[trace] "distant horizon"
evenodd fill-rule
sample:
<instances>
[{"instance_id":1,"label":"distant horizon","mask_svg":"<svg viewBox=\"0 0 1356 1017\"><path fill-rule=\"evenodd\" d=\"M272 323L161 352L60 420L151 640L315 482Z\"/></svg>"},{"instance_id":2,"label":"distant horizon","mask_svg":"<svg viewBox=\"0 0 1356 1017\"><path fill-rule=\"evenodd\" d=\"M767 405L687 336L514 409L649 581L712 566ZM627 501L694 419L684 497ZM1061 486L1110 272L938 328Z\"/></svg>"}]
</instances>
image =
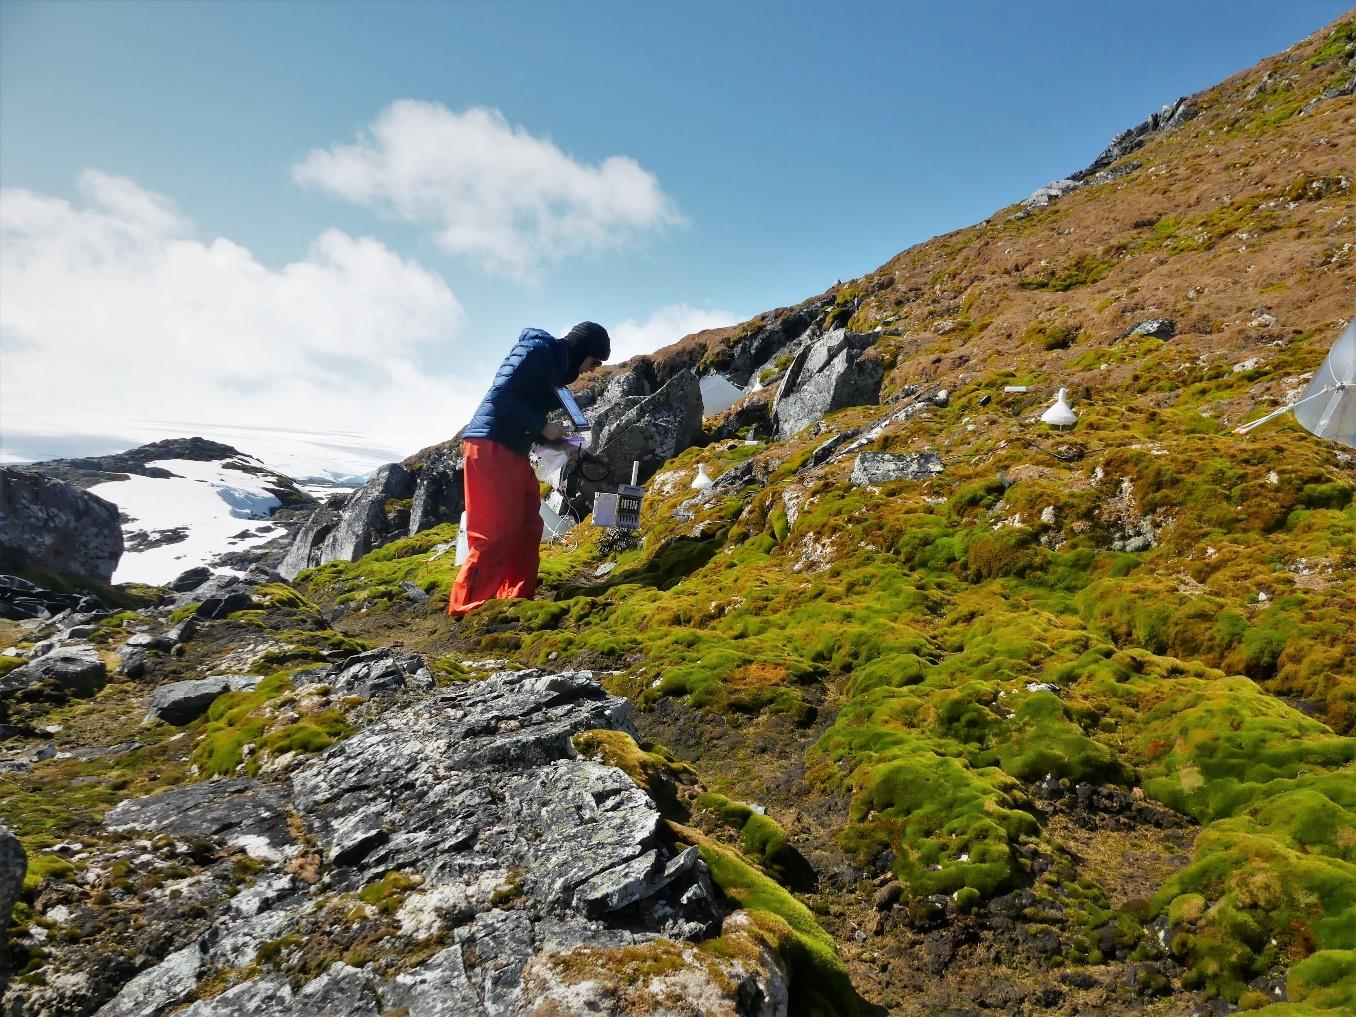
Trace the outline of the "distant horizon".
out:
<instances>
[{"instance_id":1,"label":"distant horizon","mask_svg":"<svg viewBox=\"0 0 1356 1017\"><path fill-rule=\"evenodd\" d=\"M524 326L559 332L586 318L612 331L615 362L807 297L870 271L914 244L971 225L1089 163L1116 133L1302 39L1347 11L1346 2L1143 4L1097 8L1056 0L1015 11L995 0L956 5L849 4L834 10L835 23L869 25L881 59L844 61L823 54L823 9L790 3L769 20L757 6L722 10L718 31L702 6L535 3L531 20L500 4L386 4L261 4L13 1L0 5L0 270L0 461L97 454L161 421L179 437L187 421L210 419L231 433L289 434L303 459L330 447L355 463L379 453L397 459L450 437L465 423L504 352ZM1136 73L1107 80L1107 50L1135 53Z\"/></svg>"},{"instance_id":2,"label":"distant horizon","mask_svg":"<svg viewBox=\"0 0 1356 1017\"><path fill-rule=\"evenodd\" d=\"M14 432L10 414L0 414L0 466L20 466L57 459L90 458L125 452L161 440L196 437L222 442L297 481L357 481L382 465L403 460L419 449L402 450L361 440L361 436L252 426L230 426L164 421L114 423L105 431L89 426L68 433L34 432ZM257 438L262 448L249 448L249 438Z\"/></svg>"}]
</instances>

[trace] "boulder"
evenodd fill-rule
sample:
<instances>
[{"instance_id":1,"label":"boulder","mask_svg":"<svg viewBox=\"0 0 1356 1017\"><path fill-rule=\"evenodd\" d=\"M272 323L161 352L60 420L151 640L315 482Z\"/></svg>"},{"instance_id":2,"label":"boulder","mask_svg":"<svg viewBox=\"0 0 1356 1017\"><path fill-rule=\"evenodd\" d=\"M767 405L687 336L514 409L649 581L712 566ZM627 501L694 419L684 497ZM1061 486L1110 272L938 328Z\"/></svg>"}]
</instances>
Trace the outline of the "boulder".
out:
<instances>
[{"instance_id":1,"label":"boulder","mask_svg":"<svg viewBox=\"0 0 1356 1017\"><path fill-rule=\"evenodd\" d=\"M628 483L633 462L640 461L642 476L651 475L661 464L701 440L702 400L699 380L692 371L683 371L650 396L628 396L610 405L593 419L592 444L591 451L609 464L614 482Z\"/></svg>"},{"instance_id":2,"label":"boulder","mask_svg":"<svg viewBox=\"0 0 1356 1017\"><path fill-rule=\"evenodd\" d=\"M802 347L782 378L773 406L773 420L777 435L781 438L791 437L828 413L849 406L877 403L885 368L880 358L863 355L878 340L876 335L852 333L840 327Z\"/></svg>"},{"instance_id":3,"label":"boulder","mask_svg":"<svg viewBox=\"0 0 1356 1017\"><path fill-rule=\"evenodd\" d=\"M117 505L72 485L31 472L0 468L0 558L13 560L25 566L110 580L123 552L123 538Z\"/></svg>"},{"instance_id":4,"label":"boulder","mask_svg":"<svg viewBox=\"0 0 1356 1017\"><path fill-rule=\"evenodd\" d=\"M331 666L320 680L329 685L336 696L358 695L367 698L382 694L408 690L430 691L435 685L431 674L418 654L379 648L353 656Z\"/></svg>"},{"instance_id":5,"label":"boulder","mask_svg":"<svg viewBox=\"0 0 1356 1017\"><path fill-rule=\"evenodd\" d=\"M46 590L17 576L0 575L0 617L12 620L39 619L49 618L68 610L87 612L101 609L102 605L95 597L79 594L62 594Z\"/></svg>"},{"instance_id":6,"label":"boulder","mask_svg":"<svg viewBox=\"0 0 1356 1017\"><path fill-rule=\"evenodd\" d=\"M1121 338L1126 338L1135 335L1156 338L1166 341L1172 339L1176 333L1176 326L1172 320L1160 318L1153 318L1139 322L1129 329Z\"/></svg>"},{"instance_id":7,"label":"boulder","mask_svg":"<svg viewBox=\"0 0 1356 1017\"><path fill-rule=\"evenodd\" d=\"M863 452L856 457L850 480L855 486L873 486L904 479L913 480L927 479L943 472L943 464L938 454L930 450L918 453L897 454L891 453Z\"/></svg>"},{"instance_id":8,"label":"boulder","mask_svg":"<svg viewBox=\"0 0 1356 1017\"><path fill-rule=\"evenodd\" d=\"M243 584L217 592L201 601L193 616L195 619L212 620L225 618L234 612L253 609L258 606L250 589Z\"/></svg>"},{"instance_id":9,"label":"boulder","mask_svg":"<svg viewBox=\"0 0 1356 1017\"><path fill-rule=\"evenodd\" d=\"M146 677L149 670L154 670L157 655L143 647L125 646L118 651L118 662L117 669L127 677L135 680Z\"/></svg>"},{"instance_id":10,"label":"boulder","mask_svg":"<svg viewBox=\"0 0 1356 1017\"><path fill-rule=\"evenodd\" d=\"M164 637L170 642L171 647L175 644L188 642L198 631L198 624L193 617L189 617L167 630Z\"/></svg>"},{"instance_id":11,"label":"boulder","mask_svg":"<svg viewBox=\"0 0 1356 1017\"><path fill-rule=\"evenodd\" d=\"M106 684L107 666L94 647L88 644L68 644L50 651L0 677L0 696L5 696L40 687L63 696L92 696Z\"/></svg>"},{"instance_id":12,"label":"boulder","mask_svg":"<svg viewBox=\"0 0 1356 1017\"><path fill-rule=\"evenodd\" d=\"M185 571L168 584L168 589L177 593L186 593L197 589L213 577L212 570L206 566L198 566Z\"/></svg>"},{"instance_id":13,"label":"boulder","mask_svg":"<svg viewBox=\"0 0 1356 1017\"><path fill-rule=\"evenodd\" d=\"M644 481L669 459L702 440L702 399L699 381L692 370L683 370L651 395L626 395L609 402L600 399L601 408L592 415L592 439L590 451L607 465L608 477L598 481L587 480L578 470L567 467L550 504L554 512L579 518L591 511L594 495L601 491L615 491L618 484L629 483L633 462L640 461L640 481Z\"/></svg>"},{"instance_id":14,"label":"boulder","mask_svg":"<svg viewBox=\"0 0 1356 1017\"><path fill-rule=\"evenodd\" d=\"M158 687L152 692L148 706L147 720L157 719L179 726L189 723L206 712L216 698L230 690L230 685L225 677L210 677L199 679L176 682Z\"/></svg>"}]
</instances>

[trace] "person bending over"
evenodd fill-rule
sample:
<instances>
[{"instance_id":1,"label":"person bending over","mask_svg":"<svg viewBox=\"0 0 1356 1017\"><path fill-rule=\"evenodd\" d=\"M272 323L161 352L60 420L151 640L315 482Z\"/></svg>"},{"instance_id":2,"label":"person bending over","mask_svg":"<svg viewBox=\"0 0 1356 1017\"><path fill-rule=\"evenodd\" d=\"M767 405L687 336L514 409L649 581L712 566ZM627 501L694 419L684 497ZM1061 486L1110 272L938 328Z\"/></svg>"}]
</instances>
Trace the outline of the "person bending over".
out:
<instances>
[{"instance_id":1,"label":"person bending over","mask_svg":"<svg viewBox=\"0 0 1356 1017\"><path fill-rule=\"evenodd\" d=\"M567 432L560 424L546 421L550 411L561 408L555 390L596 367L610 356L610 336L600 324L582 321L560 339L540 329L526 328L500 367L489 390L463 434L465 503L468 554L450 594L448 615L461 616L493 598L533 598L537 585L540 543L543 531L538 483L528 457L532 444L561 442Z\"/></svg>"}]
</instances>

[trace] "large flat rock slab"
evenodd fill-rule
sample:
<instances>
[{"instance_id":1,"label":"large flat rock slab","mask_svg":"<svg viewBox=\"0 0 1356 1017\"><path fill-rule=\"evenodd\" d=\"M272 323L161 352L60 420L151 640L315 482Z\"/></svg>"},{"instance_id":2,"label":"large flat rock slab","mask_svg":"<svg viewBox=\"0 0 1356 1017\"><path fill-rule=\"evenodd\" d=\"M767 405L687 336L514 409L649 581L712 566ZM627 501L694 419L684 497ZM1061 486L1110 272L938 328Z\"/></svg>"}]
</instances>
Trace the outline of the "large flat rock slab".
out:
<instances>
[{"instance_id":1,"label":"large flat rock slab","mask_svg":"<svg viewBox=\"0 0 1356 1017\"><path fill-rule=\"evenodd\" d=\"M684 976L700 999L721 1001L718 1012L783 1016L785 1008L745 1008L740 1000L785 1000L784 975L775 961L711 957L691 944L721 932L726 908L695 848L677 854L664 838L656 803L620 770L576 755L572 736L597 727L632 732L630 701L609 695L588 672L507 672L439 691L415 654L376 650L333 666L325 679L358 694L386 697L368 725L305 764L286 781L214 780L119 804L106 817L111 828L211 839L269 861L271 870L234 897L203 935L140 972L104 1007L108 1017L184 1006L194 1017L373 1016L392 1012L483 1017L537 1012L595 1014L611 989L578 990L569 958L581 948L611 952L667 941L688 958ZM310 950L320 937L348 943L356 923L381 944L383 964L355 966L338 960L319 974L278 965L279 943ZM274 958L254 976L209 999L198 999L197 985L250 968L263 956ZM362 900L382 905L365 912Z\"/></svg>"}]
</instances>

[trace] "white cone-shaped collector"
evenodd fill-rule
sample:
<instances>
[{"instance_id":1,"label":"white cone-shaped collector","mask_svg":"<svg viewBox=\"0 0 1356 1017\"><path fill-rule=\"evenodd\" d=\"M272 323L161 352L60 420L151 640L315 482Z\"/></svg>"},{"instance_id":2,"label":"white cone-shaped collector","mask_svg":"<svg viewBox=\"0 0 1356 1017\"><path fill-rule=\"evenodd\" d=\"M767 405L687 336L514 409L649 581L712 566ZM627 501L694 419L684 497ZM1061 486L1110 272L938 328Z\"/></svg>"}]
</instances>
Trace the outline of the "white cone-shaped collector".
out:
<instances>
[{"instance_id":1,"label":"white cone-shaped collector","mask_svg":"<svg viewBox=\"0 0 1356 1017\"><path fill-rule=\"evenodd\" d=\"M1353 321L1334 345L1295 405L1294 417L1305 429L1322 438L1356 448L1356 321Z\"/></svg>"},{"instance_id":2,"label":"white cone-shaped collector","mask_svg":"<svg viewBox=\"0 0 1356 1017\"><path fill-rule=\"evenodd\" d=\"M1069 405L1067 400L1066 389L1060 388L1055 402L1043 413L1040 419L1043 423L1060 428L1074 425L1078 418Z\"/></svg>"},{"instance_id":3,"label":"white cone-shaped collector","mask_svg":"<svg viewBox=\"0 0 1356 1017\"><path fill-rule=\"evenodd\" d=\"M699 464L697 473L690 485L691 489L702 490L708 489L713 485L713 481L705 472L704 464Z\"/></svg>"}]
</instances>

